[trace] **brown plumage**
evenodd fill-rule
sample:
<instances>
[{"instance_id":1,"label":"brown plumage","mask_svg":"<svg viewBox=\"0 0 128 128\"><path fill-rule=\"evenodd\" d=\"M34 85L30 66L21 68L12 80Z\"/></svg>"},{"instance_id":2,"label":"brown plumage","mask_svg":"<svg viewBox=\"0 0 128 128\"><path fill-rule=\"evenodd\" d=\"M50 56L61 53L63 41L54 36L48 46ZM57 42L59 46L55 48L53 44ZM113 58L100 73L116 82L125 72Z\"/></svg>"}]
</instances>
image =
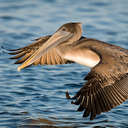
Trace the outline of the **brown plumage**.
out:
<instances>
[{"instance_id":1,"label":"brown plumage","mask_svg":"<svg viewBox=\"0 0 128 128\"><path fill-rule=\"evenodd\" d=\"M106 112L119 105L128 99L128 50L125 49L118 46L113 45L100 41L93 39L84 38L80 38L82 34L81 26L80 23L68 23L59 28L52 36L48 36L39 38L36 42L26 47L14 50L13 49L11 55L17 55L11 58L14 59L22 58L15 62L18 63L24 63L18 67L19 70L28 66L32 64L63 64L67 63L76 62L83 65L91 67L91 70L85 78L86 82L83 87L79 90L73 98L72 104L79 105L78 111L84 111L83 117L86 117L90 115L90 120L94 119L97 115L103 113L101 112ZM67 98L70 98L68 91L66 94Z\"/></svg>"},{"instance_id":2,"label":"brown plumage","mask_svg":"<svg viewBox=\"0 0 128 128\"><path fill-rule=\"evenodd\" d=\"M42 46L51 36L49 35L50 36L46 36L36 39L35 38L35 42L25 47L17 49L13 49L9 51L14 51L10 53L8 54L14 55L16 56L9 58L12 59L19 59L14 63L16 64L20 64L24 62ZM44 64L50 65L63 64L72 63L74 62L64 59L60 56L59 55L56 51L56 48L54 48L52 49L46 53L40 58L33 63L33 65L39 65L37 64L46 65Z\"/></svg>"},{"instance_id":3,"label":"brown plumage","mask_svg":"<svg viewBox=\"0 0 128 128\"><path fill-rule=\"evenodd\" d=\"M89 73L85 78L87 81L83 87L77 93L73 98L75 101L71 103L78 105L80 105L77 111L81 111L85 110L83 116L86 117L90 115L90 119L94 119L96 115L101 113L102 112L106 112L119 105L125 101L128 97L128 51L120 47L114 45L108 44L104 42L93 39L84 39L80 41L78 41L71 46L71 51L69 51L65 54L73 53L80 50L84 52L86 49L90 49L95 52L99 55L101 59L99 63L94 67L93 67ZM78 51L77 54L79 54Z\"/></svg>"}]
</instances>

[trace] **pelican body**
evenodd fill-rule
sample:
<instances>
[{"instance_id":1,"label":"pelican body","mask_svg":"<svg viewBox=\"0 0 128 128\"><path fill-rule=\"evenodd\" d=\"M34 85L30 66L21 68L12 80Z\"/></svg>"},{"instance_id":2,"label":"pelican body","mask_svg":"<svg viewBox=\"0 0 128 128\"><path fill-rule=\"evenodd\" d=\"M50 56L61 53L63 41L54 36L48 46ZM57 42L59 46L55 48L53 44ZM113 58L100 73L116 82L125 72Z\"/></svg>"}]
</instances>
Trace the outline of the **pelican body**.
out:
<instances>
[{"instance_id":1,"label":"pelican body","mask_svg":"<svg viewBox=\"0 0 128 128\"><path fill-rule=\"evenodd\" d=\"M68 23L63 25L52 35L45 36L35 40L35 42L25 47L17 49L11 50L12 52L9 54L16 55L11 59L19 59L14 63L18 64L22 64L18 68L19 72L22 69L27 67L31 65L39 65L37 64L45 65L43 64L53 65L57 64L78 63L87 66L91 68L91 70L85 78L86 81L82 88L78 91L74 97L72 97L72 103L78 105L79 105L78 111L84 111L83 117L88 117L90 114L90 120L94 119L97 115L103 113L101 112L106 112L119 105L128 99L128 50L120 47L97 40L84 37L82 37L82 27L81 23L75 22L77 23Z\"/></svg>"}]
</instances>

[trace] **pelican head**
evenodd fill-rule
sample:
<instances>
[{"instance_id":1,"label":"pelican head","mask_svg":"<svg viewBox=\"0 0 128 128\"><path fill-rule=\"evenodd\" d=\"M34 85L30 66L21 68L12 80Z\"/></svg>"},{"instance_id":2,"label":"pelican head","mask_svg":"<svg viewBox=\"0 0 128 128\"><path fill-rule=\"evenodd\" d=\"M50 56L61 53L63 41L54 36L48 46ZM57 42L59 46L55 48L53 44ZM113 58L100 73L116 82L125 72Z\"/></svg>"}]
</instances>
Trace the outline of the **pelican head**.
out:
<instances>
[{"instance_id":1,"label":"pelican head","mask_svg":"<svg viewBox=\"0 0 128 128\"><path fill-rule=\"evenodd\" d=\"M75 42L73 41L79 40L82 34L82 23L78 22L74 22L70 23L67 23L61 26L56 32L66 32L70 34L72 34L71 38L68 39L68 41Z\"/></svg>"},{"instance_id":2,"label":"pelican head","mask_svg":"<svg viewBox=\"0 0 128 128\"><path fill-rule=\"evenodd\" d=\"M22 70L21 69L30 65L38 59L50 49L62 44L62 43L71 42L71 43L75 41L79 40L82 34L82 24L79 22L70 22L72 23L67 23L63 25L48 39L45 44L40 47L32 56L25 61L22 65L18 67L18 71Z\"/></svg>"}]
</instances>

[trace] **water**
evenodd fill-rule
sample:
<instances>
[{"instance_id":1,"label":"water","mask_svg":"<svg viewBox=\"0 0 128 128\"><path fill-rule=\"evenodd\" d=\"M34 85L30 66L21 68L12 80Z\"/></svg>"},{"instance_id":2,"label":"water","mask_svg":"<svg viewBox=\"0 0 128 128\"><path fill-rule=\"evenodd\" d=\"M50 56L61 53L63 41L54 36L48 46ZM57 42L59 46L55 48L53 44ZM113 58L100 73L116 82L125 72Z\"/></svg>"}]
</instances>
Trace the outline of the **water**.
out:
<instances>
[{"instance_id":1,"label":"water","mask_svg":"<svg viewBox=\"0 0 128 128\"><path fill-rule=\"evenodd\" d=\"M102 127L102 128L106 127L111 128L121 127L123 128L128 127L128 101L106 113L97 116L95 120L91 121L87 118L82 118L82 113L76 112L77 106L70 104L70 100L65 99L65 94L66 90L69 90L70 94L73 95L81 88L84 83L83 78L89 71L88 67L81 66L77 64L71 64L55 66L43 66L31 67L20 72L17 72L17 65L12 64L15 61L7 59L10 57L5 49L12 48L16 48L24 46L30 43L33 39L47 34L51 34L56 31L59 26L67 22L76 21L83 23L83 35L112 43L123 47L128 48L128 0L77 0L79 1L71 0L10 0L0 0L0 128L53 128L53 126L67 128L81 128L86 127L91 128Z\"/></svg>"}]
</instances>

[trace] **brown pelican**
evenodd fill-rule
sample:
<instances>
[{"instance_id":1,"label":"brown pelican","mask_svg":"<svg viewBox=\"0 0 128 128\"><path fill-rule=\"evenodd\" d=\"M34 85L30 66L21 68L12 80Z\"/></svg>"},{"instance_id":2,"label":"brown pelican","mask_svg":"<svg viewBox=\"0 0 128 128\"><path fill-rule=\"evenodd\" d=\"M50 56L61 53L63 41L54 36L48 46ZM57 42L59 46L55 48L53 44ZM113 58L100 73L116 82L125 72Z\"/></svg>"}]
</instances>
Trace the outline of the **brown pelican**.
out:
<instances>
[{"instance_id":1,"label":"brown pelican","mask_svg":"<svg viewBox=\"0 0 128 128\"><path fill-rule=\"evenodd\" d=\"M11 54L16 55L11 59L20 59L15 63L18 64L23 63L18 67L18 71L28 66L33 65L42 64L40 65L47 64L52 64L50 65L59 64L63 64L75 62L89 67L92 69L85 78L86 82L83 87L79 90L73 98L72 104L79 105L78 111L84 111L83 117L86 117L90 115L91 120L95 118L99 113L106 112L119 105L128 99L128 50L120 47L97 40L88 38L81 38L82 30L81 23L68 23L61 26L53 35L42 37L38 39L33 43L25 47L13 50ZM67 92L67 98L69 96Z\"/></svg>"}]
</instances>

